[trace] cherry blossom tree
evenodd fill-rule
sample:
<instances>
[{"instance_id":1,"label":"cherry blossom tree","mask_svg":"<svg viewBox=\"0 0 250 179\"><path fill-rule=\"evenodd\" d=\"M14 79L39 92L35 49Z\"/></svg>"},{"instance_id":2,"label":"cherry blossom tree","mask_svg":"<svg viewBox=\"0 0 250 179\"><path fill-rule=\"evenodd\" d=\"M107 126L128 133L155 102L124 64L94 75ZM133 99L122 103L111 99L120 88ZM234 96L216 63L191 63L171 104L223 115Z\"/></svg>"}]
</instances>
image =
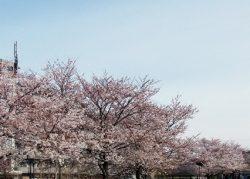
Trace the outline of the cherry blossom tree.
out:
<instances>
[{"instance_id":1,"label":"cherry blossom tree","mask_svg":"<svg viewBox=\"0 0 250 179\"><path fill-rule=\"evenodd\" d=\"M83 126L79 128L83 135L78 135L83 142L86 148L86 153L90 156L94 158L100 169L103 175L103 179L108 178L109 174L109 164L118 165L122 162L123 158L120 156L118 151L129 146L130 130L130 126L134 126L137 122L136 119L139 114L147 111L150 106L150 97L159 91L152 86L155 81L144 79L134 84L127 78L122 78L117 80L110 76L106 75L102 78L93 77L92 81L89 82L80 77L82 96L80 103L84 106L85 114L87 118L87 123Z\"/></svg>"},{"instance_id":2,"label":"cherry blossom tree","mask_svg":"<svg viewBox=\"0 0 250 179\"><path fill-rule=\"evenodd\" d=\"M1 75L0 88L0 107L1 125L0 134L1 140L6 138L13 139L18 148L10 144L8 148L6 146L0 149L0 157L11 156L21 160L25 159L27 155L33 158L41 160L46 160L50 159L58 163L64 159L70 158L73 151L72 148L71 135L71 131L74 127L73 121L74 115L81 114L81 111L77 111L74 101L77 89L76 82L76 69L73 61L69 61L64 64L58 61L53 64L48 64L43 75L27 74L18 74L14 76Z\"/></svg>"},{"instance_id":3,"label":"cherry blossom tree","mask_svg":"<svg viewBox=\"0 0 250 179\"><path fill-rule=\"evenodd\" d=\"M202 165L201 171L202 173L208 175L206 176L217 174L230 173L244 169L246 167L245 160L243 154L243 148L239 145L232 142L223 142L218 139L213 139L209 140L204 138L203 139L197 140L196 144L193 149L193 152L194 156L193 161L195 161L202 162L203 166Z\"/></svg>"},{"instance_id":4,"label":"cherry blossom tree","mask_svg":"<svg viewBox=\"0 0 250 179\"><path fill-rule=\"evenodd\" d=\"M116 79L107 75L101 78L95 77L89 82L80 77L82 97L80 102L84 108L87 119L85 118L86 123L81 127L79 133L82 132L84 133L79 135L79 140L83 141L83 145L85 148L85 154L95 159L103 175L104 179L108 178L110 165L121 166L124 162L124 160L137 168L137 171L141 171L141 169L150 166L150 168L154 168L165 162L161 159L168 156L168 152L174 154L173 150L177 144L176 139L178 135L184 132L186 125L186 119L191 118L195 110L191 105L181 105L177 98L173 100L173 104L166 106L161 106L154 104L152 98L158 91L154 86L154 81L146 78L140 81L134 82L127 78ZM126 154L126 157L121 154Z\"/></svg>"},{"instance_id":5,"label":"cherry blossom tree","mask_svg":"<svg viewBox=\"0 0 250 179\"><path fill-rule=\"evenodd\" d=\"M19 126L17 130L18 135L17 141L19 141L22 148L23 158L28 155L41 163L50 160L58 170L60 179L61 167L64 165L68 165L70 161L74 161L74 157L78 155L74 153L74 148L73 141L76 137L73 138L72 135L75 134L72 130L77 126L74 123L74 118L80 115L80 117L84 116L75 102L77 94L76 71L74 61L69 60L66 64L57 61L52 64L50 62L45 69L43 75L36 76L38 79L43 78L43 83L32 95L31 105L25 110L26 115L17 121L15 125Z\"/></svg>"},{"instance_id":6,"label":"cherry blossom tree","mask_svg":"<svg viewBox=\"0 0 250 179\"><path fill-rule=\"evenodd\" d=\"M26 134L25 128L22 122L21 123L22 119L27 117L27 111L31 108L32 104L33 93L42 85L44 79L36 79L36 75L31 73L30 74L20 73L14 75L9 73L2 73L0 76L0 129L0 143L1 141L0 153L1 167L5 172L9 172L13 170L15 163L21 160L22 156L19 149L16 144L22 143L19 139Z\"/></svg>"}]
</instances>

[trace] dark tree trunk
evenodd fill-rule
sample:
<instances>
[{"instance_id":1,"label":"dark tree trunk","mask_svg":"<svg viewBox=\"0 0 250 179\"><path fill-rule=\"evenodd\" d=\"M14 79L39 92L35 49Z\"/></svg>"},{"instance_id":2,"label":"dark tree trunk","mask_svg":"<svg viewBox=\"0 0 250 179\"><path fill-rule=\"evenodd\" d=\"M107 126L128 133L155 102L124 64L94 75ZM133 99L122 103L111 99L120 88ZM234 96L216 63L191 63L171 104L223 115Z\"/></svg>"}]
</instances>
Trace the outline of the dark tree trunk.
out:
<instances>
[{"instance_id":1,"label":"dark tree trunk","mask_svg":"<svg viewBox=\"0 0 250 179\"><path fill-rule=\"evenodd\" d=\"M139 165L136 170L136 179L142 179L142 168L143 170L142 166Z\"/></svg>"},{"instance_id":2,"label":"dark tree trunk","mask_svg":"<svg viewBox=\"0 0 250 179\"><path fill-rule=\"evenodd\" d=\"M58 179L61 179L61 173L62 175L61 170L61 166L59 162L58 175Z\"/></svg>"},{"instance_id":3,"label":"dark tree trunk","mask_svg":"<svg viewBox=\"0 0 250 179\"><path fill-rule=\"evenodd\" d=\"M108 167L108 162L104 162L103 165L103 179L108 179L109 178Z\"/></svg>"},{"instance_id":4,"label":"dark tree trunk","mask_svg":"<svg viewBox=\"0 0 250 179\"><path fill-rule=\"evenodd\" d=\"M106 154L104 153L102 153L98 156L100 156L101 161L99 161L99 165L98 163L100 169L102 173L103 179L108 179L109 177L109 173L108 168L109 170L108 166L109 167L108 161L106 161Z\"/></svg>"}]
</instances>

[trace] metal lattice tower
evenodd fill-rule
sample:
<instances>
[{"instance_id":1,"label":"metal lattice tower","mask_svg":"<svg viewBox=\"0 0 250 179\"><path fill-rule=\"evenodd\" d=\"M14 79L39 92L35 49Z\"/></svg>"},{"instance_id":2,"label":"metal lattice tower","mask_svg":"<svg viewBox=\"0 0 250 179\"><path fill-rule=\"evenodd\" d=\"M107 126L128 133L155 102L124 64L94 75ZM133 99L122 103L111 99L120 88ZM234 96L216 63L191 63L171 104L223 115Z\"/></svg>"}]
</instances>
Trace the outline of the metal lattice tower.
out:
<instances>
[{"instance_id":1,"label":"metal lattice tower","mask_svg":"<svg viewBox=\"0 0 250 179\"><path fill-rule=\"evenodd\" d=\"M18 69L18 60L17 47L17 40L14 44L14 74L16 74Z\"/></svg>"}]
</instances>

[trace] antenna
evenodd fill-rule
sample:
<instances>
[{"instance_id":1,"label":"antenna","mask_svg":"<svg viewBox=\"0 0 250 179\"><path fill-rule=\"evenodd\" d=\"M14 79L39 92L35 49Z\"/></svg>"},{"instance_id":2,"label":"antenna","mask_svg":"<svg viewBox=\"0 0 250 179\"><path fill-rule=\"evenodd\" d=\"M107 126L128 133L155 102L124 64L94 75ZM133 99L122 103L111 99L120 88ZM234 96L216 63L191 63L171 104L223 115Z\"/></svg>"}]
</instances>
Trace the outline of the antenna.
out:
<instances>
[{"instance_id":1,"label":"antenna","mask_svg":"<svg viewBox=\"0 0 250 179\"><path fill-rule=\"evenodd\" d=\"M14 74L16 74L18 69L18 60L17 47L17 40L14 44Z\"/></svg>"}]
</instances>

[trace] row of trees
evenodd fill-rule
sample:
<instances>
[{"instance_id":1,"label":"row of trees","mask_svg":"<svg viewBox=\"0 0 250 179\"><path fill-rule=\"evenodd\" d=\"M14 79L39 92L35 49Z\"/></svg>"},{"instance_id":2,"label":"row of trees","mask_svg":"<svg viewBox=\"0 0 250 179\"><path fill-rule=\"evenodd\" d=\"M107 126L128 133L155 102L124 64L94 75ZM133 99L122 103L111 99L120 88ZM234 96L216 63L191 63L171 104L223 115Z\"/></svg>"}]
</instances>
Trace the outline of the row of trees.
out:
<instances>
[{"instance_id":1,"label":"row of trees","mask_svg":"<svg viewBox=\"0 0 250 179\"><path fill-rule=\"evenodd\" d=\"M159 105L151 98L158 93L159 89L154 87L156 81L146 78L135 80L124 78L116 79L106 74L101 77L94 76L90 81L77 73L74 61L62 62L57 61L47 65L42 75L19 73L14 76L7 74L0 75L0 140L14 140L16 145L2 145L0 151L1 158L13 158L17 161L21 161L28 155L41 161L52 161L60 165L70 165L78 166L82 172L92 174L102 173L103 179L107 179L110 175L118 175L126 173L134 173L138 179L145 173L154 171L169 172L180 166L191 166L186 164L200 161L204 162L204 172L211 173L218 167L222 170L235 170L244 167L244 160L242 154L242 150L239 145L223 143L218 140L212 140L189 138L182 137L186 127L186 120L192 118L196 110L192 105L185 105L180 102L178 97L173 99L169 105Z\"/></svg>"}]
</instances>

